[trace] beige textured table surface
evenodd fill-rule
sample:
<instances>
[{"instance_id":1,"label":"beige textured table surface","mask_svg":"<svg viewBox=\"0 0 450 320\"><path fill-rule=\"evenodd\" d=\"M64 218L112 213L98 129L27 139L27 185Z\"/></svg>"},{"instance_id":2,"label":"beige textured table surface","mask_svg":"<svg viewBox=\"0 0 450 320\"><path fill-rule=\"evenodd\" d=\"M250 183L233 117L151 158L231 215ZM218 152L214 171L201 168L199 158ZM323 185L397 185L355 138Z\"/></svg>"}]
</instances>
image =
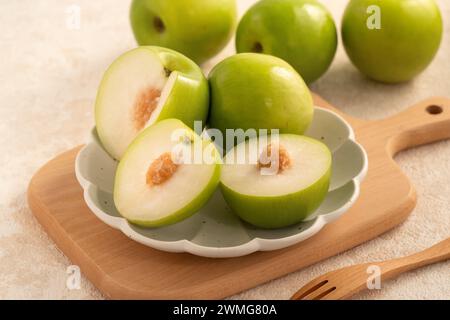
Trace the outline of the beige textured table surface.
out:
<instances>
[{"instance_id":1,"label":"beige textured table surface","mask_svg":"<svg viewBox=\"0 0 450 320\"><path fill-rule=\"evenodd\" d=\"M93 104L98 84L103 72L110 62L121 53L135 46L128 22L128 0L24 0L18 1L0 0L0 144L1 148L0 161L0 298L69 299L95 299L103 297L84 277L79 291L66 289L66 270L70 263L43 231L27 207L26 190L28 182L34 172L49 159L67 149L84 142L93 123ZM415 184L419 197L418 206L406 223L374 240L338 256L283 278L243 293L235 298L254 299L286 299L299 287L312 278L330 270L347 265L409 254L450 236L450 140L405 152L397 156L398 162ZM392 86L378 84L365 79L350 64L341 46L331 69L320 81L313 85L314 90L349 114L368 119L382 118L394 114L418 101L434 95L450 96L450 0L439 0L445 22L445 36L439 53L431 67L419 77L410 83ZM355 299L450 299L450 261L407 274L395 280L383 283L383 290L363 293ZM323 0L333 13L338 25L347 0ZM70 20L71 5L79 6L81 13L80 29L74 28ZM241 11L255 1L249 0L238 0ZM234 52L231 44L221 57ZM219 57L205 67L210 68Z\"/></svg>"}]
</instances>

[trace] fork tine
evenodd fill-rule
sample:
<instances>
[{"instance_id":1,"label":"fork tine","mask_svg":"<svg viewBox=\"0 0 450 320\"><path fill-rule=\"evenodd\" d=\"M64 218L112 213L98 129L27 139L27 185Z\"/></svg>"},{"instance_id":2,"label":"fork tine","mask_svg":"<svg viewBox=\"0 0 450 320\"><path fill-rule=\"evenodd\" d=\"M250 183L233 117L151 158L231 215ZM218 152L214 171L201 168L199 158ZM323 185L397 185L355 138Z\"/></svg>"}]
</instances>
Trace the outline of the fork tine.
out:
<instances>
[{"instance_id":1,"label":"fork tine","mask_svg":"<svg viewBox=\"0 0 450 320\"><path fill-rule=\"evenodd\" d=\"M300 300L320 300L324 298L337 289L337 288L328 282L327 283L321 286L314 290L310 290L308 294L303 296Z\"/></svg>"},{"instance_id":2,"label":"fork tine","mask_svg":"<svg viewBox=\"0 0 450 320\"><path fill-rule=\"evenodd\" d=\"M297 292L291 297L291 300L301 300L312 293L324 286L328 283L328 280L319 278L320 279L315 279L304 286Z\"/></svg>"},{"instance_id":3,"label":"fork tine","mask_svg":"<svg viewBox=\"0 0 450 320\"><path fill-rule=\"evenodd\" d=\"M310 300L317 300L328 299L330 294L332 294L336 289L336 287L332 286L334 287L329 286L331 287L326 286L329 288L320 288L320 293L316 292L315 291L316 295Z\"/></svg>"}]
</instances>

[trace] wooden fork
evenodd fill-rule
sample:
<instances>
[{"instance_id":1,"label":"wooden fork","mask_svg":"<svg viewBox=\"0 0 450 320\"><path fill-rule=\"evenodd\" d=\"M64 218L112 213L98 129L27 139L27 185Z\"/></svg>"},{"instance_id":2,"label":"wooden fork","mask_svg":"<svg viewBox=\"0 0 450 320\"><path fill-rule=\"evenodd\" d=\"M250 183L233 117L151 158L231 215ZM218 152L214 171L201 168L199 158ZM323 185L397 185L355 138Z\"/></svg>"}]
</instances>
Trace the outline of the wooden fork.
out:
<instances>
[{"instance_id":1,"label":"wooden fork","mask_svg":"<svg viewBox=\"0 0 450 320\"><path fill-rule=\"evenodd\" d=\"M352 266L330 272L315 279L300 289L297 293L292 296L291 300L331 300L346 299L363 290L369 288L368 285L373 281L373 270L379 270L380 282L397 276L401 274L421 267L450 259L450 238L439 243L428 249L410 256L382 262L369 263ZM376 268L369 269L372 265Z\"/></svg>"}]
</instances>

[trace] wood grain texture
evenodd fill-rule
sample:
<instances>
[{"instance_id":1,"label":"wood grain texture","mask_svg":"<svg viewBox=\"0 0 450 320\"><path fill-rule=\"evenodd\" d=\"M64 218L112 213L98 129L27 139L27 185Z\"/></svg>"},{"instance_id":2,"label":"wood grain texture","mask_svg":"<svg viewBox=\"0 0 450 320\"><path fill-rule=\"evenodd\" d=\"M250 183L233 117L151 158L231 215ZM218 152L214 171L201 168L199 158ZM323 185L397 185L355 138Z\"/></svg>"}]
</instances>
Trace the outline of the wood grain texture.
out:
<instances>
[{"instance_id":1,"label":"wood grain texture","mask_svg":"<svg viewBox=\"0 0 450 320\"><path fill-rule=\"evenodd\" d=\"M343 115L354 127L358 141L366 148L369 158L368 176L363 183L360 197L352 209L337 221L327 226L317 235L295 246L272 252L260 252L245 257L230 259L208 259L185 254L164 253L141 245L129 239L119 231L110 228L95 217L84 203L81 188L76 180L74 172L74 161L79 148L71 150L53 159L37 172L30 183L28 193L29 204L35 216L58 246L107 297L115 299L218 299L226 297L295 271L356 246L377 236L396 226L406 219L415 206L416 194L412 185L393 160L393 155L401 150L419 145L450 138L450 99L435 98L423 102L394 117L377 121L364 121ZM332 106L319 97L315 96L316 105L336 110ZM426 110L430 105L439 106L443 111L438 114L431 114Z\"/></svg>"},{"instance_id":2,"label":"wood grain texture","mask_svg":"<svg viewBox=\"0 0 450 320\"><path fill-rule=\"evenodd\" d=\"M374 266L378 267L380 273L377 275L381 281L385 281L406 272L425 266L450 259L450 237L432 247L412 255L406 257L385 261L354 265L330 272L318 277L307 284L291 297L292 300L341 300L349 298L361 291L367 289L368 269Z\"/></svg>"}]
</instances>

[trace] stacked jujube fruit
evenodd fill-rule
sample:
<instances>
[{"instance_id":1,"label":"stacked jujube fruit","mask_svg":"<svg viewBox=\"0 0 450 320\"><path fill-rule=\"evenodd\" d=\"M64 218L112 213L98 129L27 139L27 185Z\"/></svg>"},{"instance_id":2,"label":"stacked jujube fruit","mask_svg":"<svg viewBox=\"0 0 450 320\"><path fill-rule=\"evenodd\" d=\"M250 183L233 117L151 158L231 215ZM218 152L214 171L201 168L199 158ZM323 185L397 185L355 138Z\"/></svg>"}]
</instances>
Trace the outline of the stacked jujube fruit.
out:
<instances>
[{"instance_id":1,"label":"stacked jujube fruit","mask_svg":"<svg viewBox=\"0 0 450 320\"><path fill-rule=\"evenodd\" d=\"M320 205L326 197L331 179L332 157L330 150L322 142L303 136L313 120L314 110L311 94L305 82L313 82L325 73L332 61L337 47L336 27L329 12L315 0L262 0L250 9L239 24L236 40L238 54L224 60L213 69L207 79L198 65L218 53L228 42L236 26L236 2L232 0L134 0L131 9L132 27L140 47L121 55L106 71L98 91L95 114L98 135L105 150L119 163L115 178L114 199L118 211L130 222L145 227L162 227L186 219L203 207L219 186L230 208L245 221L262 228L278 228L291 225L307 219ZM376 4L390 12L395 9L400 22L395 22L390 14L386 14L385 29L374 35L362 28L365 0L351 0L344 18L343 33L347 51L359 69L377 80L392 82L407 80L425 68L439 47L442 28L439 11L432 0L421 0L415 2L428 10L396 10L407 0L375 0ZM382 69L390 64L390 58L403 53L410 35L396 31L396 43L383 41L383 36L400 23L403 19L426 19L426 30L431 31L430 45L415 58L405 59L386 74ZM390 54L382 62L357 54L365 51L356 40L359 33L374 36L380 48L372 48L374 52L389 47ZM223 139L211 139L209 133L215 130ZM236 132L244 133L244 137L236 142ZM424 34L418 30L415 36L420 37Z\"/></svg>"},{"instance_id":2,"label":"stacked jujube fruit","mask_svg":"<svg viewBox=\"0 0 450 320\"><path fill-rule=\"evenodd\" d=\"M159 227L178 222L197 212L209 199L220 184L225 199L233 211L246 221L260 227L269 228L284 227L305 219L318 207L327 194L331 171L331 153L322 142L301 136L312 122L314 110L311 95L301 76L286 62L276 57L251 53L235 55L221 62L210 74L209 85L200 68L187 57L168 49L144 46L126 53L117 59L106 72L99 89L96 105L97 132L103 146L112 157L120 161L115 178L114 199L118 211L130 222L145 227ZM255 135L230 149L223 158L213 142L199 132L194 132L193 128L203 128L208 118L210 129L216 128L222 133L224 146L229 144L229 129L255 130ZM269 136L258 136L266 128ZM232 160L234 152L243 155ZM253 161L249 150L256 150ZM278 130L280 134L275 135L273 130Z\"/></svg>"}]
</instances>

